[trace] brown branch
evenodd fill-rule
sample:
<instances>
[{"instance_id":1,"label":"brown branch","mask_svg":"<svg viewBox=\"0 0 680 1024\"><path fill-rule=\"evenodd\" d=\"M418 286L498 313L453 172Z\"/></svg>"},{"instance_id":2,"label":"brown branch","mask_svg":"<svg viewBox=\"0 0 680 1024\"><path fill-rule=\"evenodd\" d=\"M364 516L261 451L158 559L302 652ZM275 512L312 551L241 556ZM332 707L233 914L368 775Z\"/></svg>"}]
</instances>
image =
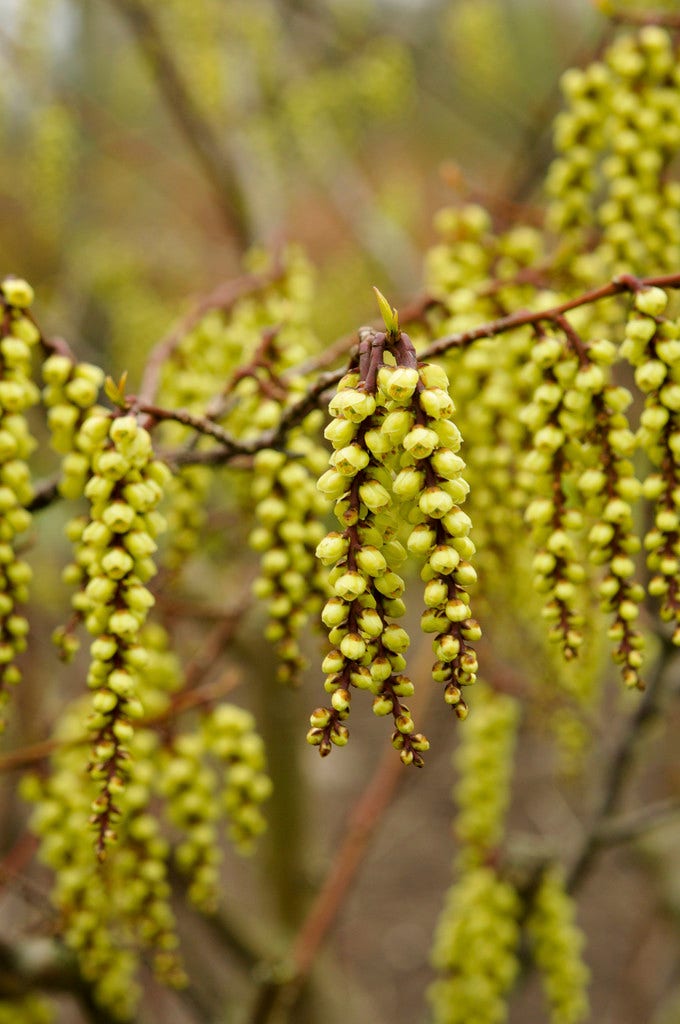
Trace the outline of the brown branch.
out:
<instances>
[{"instance_id":1,"label":"brown branch","mask_svg":"<svg viewBox=\"0 0 680 1024\"><path fill-rule=\"evenodd\" d=\"M168 110L200 166L216 197L225 222L242 249L246 249L252 240L244 192L233 160L195 101L176 63L148 6L136 0L109 0L127 22L148 65Z\"/></svg>"},{"instance_id":2,"label":"brown branch","mask_svg":"<svg viewBox=\"0 0 680 1024\"><path fill-rule=\"evenodd\" d=\"M233 455L244 454L243 445L228 432L208 418L193 414L183 409L169 410L141 400L135 396L128 396L127 403L130 409L136 412L145 414L151 422L168 421L174 421L191 428L199 433L209 436L220 442L222 448Z\"/></svg>"},{"instance_id":3,"label":"brown branch","mask_svg":"<svg viewBox=\"0 0 680 1024\"><path fill-rule=\"evenodd\" d=\"M652 286L680 289L680 273L638 279L622 274L607 284L591 290L553 307L537 311L519 311L467 330L440 337L417 354L420 362L441 355L453 348L461 348L485 338L494 337L523 326L553 322L564 329L564 314L580 307L626 292L633 293L643 287ZM306 396L285 411L278 426L247 442L240 442L228 435L224 447L198 452L186 449L168 453L164 456L169 463L180 466L192 464L215 465L225 464L238 455L252 455L264 448L279 448L283 446L287 432L302 421L307 414L317 407L319 397L339 381L346 372L344 368L321 375L310 387ZM352 335L341 339L342 348L350 348L356 337ZM421 309L427 309L434 300L420 300Z\"/></svg>"},{"instance_id":4,"label":"brown branch","mask_svg":"<svg viewBox=\"0 0 680 1024\"><path fill-rule=\"evenodd\" d=\"M607 284L591 290L551 308L538 311L519 311L471 329L443 336L437 339L419 353L419 359L426 359L443 354L452 348L464 347L478 340L493 337L524 326L557 320L571 310L626 292L634 292L641 287L654 286L669 288L680 288L680 273L675 273L636 280L628 275L621 275Z\"/></svg>"}]
</instances>

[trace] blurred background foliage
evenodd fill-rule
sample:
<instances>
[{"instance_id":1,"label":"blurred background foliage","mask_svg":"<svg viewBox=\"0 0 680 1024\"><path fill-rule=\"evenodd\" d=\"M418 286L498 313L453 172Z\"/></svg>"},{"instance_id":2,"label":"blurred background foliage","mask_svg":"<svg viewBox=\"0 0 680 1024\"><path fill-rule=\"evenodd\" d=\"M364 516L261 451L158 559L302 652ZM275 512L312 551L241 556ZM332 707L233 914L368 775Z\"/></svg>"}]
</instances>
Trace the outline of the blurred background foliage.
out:
<instances>
[{"instance_id":1,"label":"blurred background foliage","mask_svg":"<svg viewBox=\"0 0 680 1024\"><path fill-rule=\"evenodd\" d=\"M289 239L302 243L320 270L316 319L328 341L372 313L371 282L403 301L419 291L421 254L432 238L431 216L441 203L464 191L497 203L505 215L534 198L549 147L549 121L559 102L557 83L560 71L597 48L604 24L585 0L563 3L534 0L423 0L413 2L270 0L175 0L149 5L131 0L4 0L0 48L0 115L5 157L0 164L0 239L4 266L36 283L44 323L81 342L108 367L138 371L152 344L195 296L240 270L244 253L253 246L277 247Z\"/></svg>"},{"instance_id":2,"label":"blurred background foliage","mask_svg":"<svg viewBox=\"0 0 680 1024\"><path fill-rule=\"evenodd\" d=\"M558 83L562 70L598 54L612 28L589 1L577 0L164 0L0 0L0 248L3 272L25 276L37 288L36 312L43 329L65 335L81 358L95 361L115 375L129 369L134 392L150 349L200 296L289 242L301 243L317 269L313 324L325 345L375 315L372 283L400 304L422 291L422 257L435 238L431 217L443 204L471 198L489 207L498 226L540 222L544 170L551 153L550 124L561 104ZM273 702L254 684L243 701L259 713L277 796L269 809L270 835L253 872L228 853L224 870L227 910L242 922L227 938L178 910L193 987L186 999L151 989L155 1017L180 1024L219 1013L227 985L234 1007L250 993L253 948L266 960L283 950L343 833L345 814L378 758L367 742L371 727L357 725L352 756L330 765L311 756L301 743L308 699L284 691ZM451 868L450 722L432 715L433 754L427 778L406 779L340 917L332 943L297 1019L302 1022L422 1020L428 946ZM613 1024L679 1024L678 927L680 901L669 829L628 851L616 850L586 884L583 916L594 979L592 1019ZM570 790L556 788L554 754L543 736L523 736L511 821L522 830L569 835L588 795L587 777ZM24 741L43 736L64 696L37 681L53 678L53 653L34 645L33 664L18 710ZM637 798L652 799L679 785L669 735L648 747ZM2 904L11 931L42 917L45 876ZM262 648L257 621L235 640L243 659L257 665L256 685L274 673L273 655ZM205 559L188 579L187 589L226 603L240 581L207 573ZM512 1022L541 1020L544 1012L536 984L528 983L513 1004ZM44 564L41 617L59 619L59 565ZM5 784L3 822L9 848L26 816ZM61 513L49 512L46 545L60 546ZM197 644L190 622L174 638L185 652ZM525 651L526 636L513 637L510 607L507 647ZM62 1024L81 1020L67 999L60 1008ZM213 527L241 540L226 515ZM225 941L237 966L224 962ZM675 9L673 1L647 5Z\"/></svg>"}]
</instances>

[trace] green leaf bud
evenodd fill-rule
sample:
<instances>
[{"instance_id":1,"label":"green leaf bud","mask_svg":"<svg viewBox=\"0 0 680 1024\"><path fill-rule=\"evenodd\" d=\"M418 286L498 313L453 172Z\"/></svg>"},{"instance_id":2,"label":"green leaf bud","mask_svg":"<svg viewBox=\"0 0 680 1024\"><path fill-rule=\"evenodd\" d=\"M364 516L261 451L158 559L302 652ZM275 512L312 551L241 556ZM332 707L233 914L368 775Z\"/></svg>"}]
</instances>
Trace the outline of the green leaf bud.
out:
<instances>
[{"instance_id":1,"label":"green leaf bud","mask_svg":"<svg viewBox=\"0 0 680 1024\"><path fill-rule=\"evenodd\" d=\"M455 406L453 401L446 390L439 388L424 388L419 395L419 405L429 418L437 420L450 418L455 411Z\"/></svg>"},{"instance_id":2,"label":"green leaf bud","mask_svg":"<svg viewBox=\"0 0 680 1024\"><path fill-rule=\"evenodd\" d=\"M606 486L607 480L606 474L599 469L591 468L584 471L580 476L577 482L577 487L584 495L589 496L598 494L602 492Z\"/></svg>"},{"instance_id":3,"label":"green leaf bud","mask_svg":"<svg viewBox=\"0 0 680 1024\"><path fill-rule=\"evenodd\" d=\"M349 731L346 726L340 723L335 723L331 729L330 738L332 743L337 746L343 746L347 744L349 739Z\"/></svg>"},{"instance_id":4,"label":"green leaf bud","mask_svg":"<svg viewBox=\"0 0 680 1024\"><path fill-rule=\"evenodd\" d=\"M536 432L534 439L534 445L539 452L547 452L551 453L556 451L563 445L565 438L564 432L554 425L548 424Z\"/></svg>"},{"instance_id":5,"label":"green leaf bud","mask_svg":"<svg viewBox=\"0 0 680 1024\"><path fill-rule=\"evenodd\" d=\"M418 505L422 513L430 518L440 519L453 509L454 503L454 499L440 487L434 486L425 489L419 498Z\"/></svg>"},{"instance_id":6,"label":"green leaf bud","mask_svg":"<svg viewBox=\"0 0 680 1024\"><path fill-rule=\"evenodd\" d=\"M572 539L564 530L559 529L554 531L549 537L547 541L547 547L550 552L560 558L572 558L575 556L574 543Z\"/></svg>"},{"instance_id":7,"label":"green leaf bud","mask_svg":"<svg viewBox=\"0 0 680 1024\"><path fill-rule=\"evenodd\" d=\"M381 576L375 578L375 588L386 597L390 599L400 598L405 588L404 580L397 573L388 570Z\"/></svg>"},{"instance_id":8,"label":"green leaf bud","mask_svg":"<svg viewBox=\"0 0 680 1024\"><path fill-rule=\"evenodd\" d=\"M90 546L100 548L105 548L109 546L113 535L111 531L103 522L95 520L89 523L83 532L82 537L82 543Z\"/></svg>"},{"instance_id":9,"label":"green leaf bud","mask_svg":"<svg viewBox=\"0 0 680 1024\"><path fill-rule=\"evenodd\" d=\"M603 519L609 522L621 524L627 522L631 519L631 511L628 503L619 498L609 500L603 511Z\"/></svg>"},{"instance_id":10,"label":"green leaf bud","mask_svg":"<svg viewBox=\"0 0 680 1024\"><path fill-rule=\"evenodd\" d=\"M332 500L342 497L348 489L348 479L335 469L329 469L320 477L317 483L318 490L328 498Z\"/></svg>"},{"instance_id":11,"label":"green leaf bud","mask_svg":"<svg viewBox=\"0 0 680 1024\"><path fill-rule=\"evenodd\" d=\"M391 411L385 418L380 426L380 431L388 440L392 448L402 444L403 440L412 428L414 421L414 415L409 411L400 409Z\"/></svg>"},{"instance_id":12,"label":"green leaf bud","mask_svg":"<svg viewBox=\"0 0 680 1024\"><path fill-rule=\"evenodd\" d=\"M128 744L134 739L134 729L130 723L122 719L117 719L112 726L112 730L116 738L120 744ZM126 713L131 714L132 707L136 713L142 705L137 701L133 702L131 701L126 704ZM134 717L140 718L143 717L143 708L141 714L135 713Z\"/></svg>"},{"instance_id":13,"label":"green leaf bud","mask_svg":"<svg viewBox=\"0 0 680 1024\"><path fill-rule=\"evenodd\" d=\"M345 665L345 659L339 650L331 650L322 661L322 672L327 675L333 675L342 671Z\"/></svg>"},{"instance_id":14,"label":"green leaf bud","mask_svg":"<svg viewBox=\"0 0 680 1024\"><path fill-rule=\"evenodd\" d=\"M126 445L135 440L140 430L136 417L132 415L124 415L113 418L109 430L109 436L114 443L118 445Z\"/></svg>"},{"instance_id":15,"label":"green leaf bud","mask_svg":"<svg viewBox=\"0 0 680 1024\"><path fill-rule=\"evenodd\" d=\"M324 437L332 443L334 448L341 448L350 443L353 439L358 429L356 424L348 420L340 419L333 419L326 427L324 431Z\"/></svg>"},{"instance_id":16,"label":"green leaf bud","mask_svg":"<svg viewBox=\"0 0 680 1024\"><path fill-rule=\"evenodd\" d=\"M436 542L436 532L429 524L418 524L412 531L408 539L407 544L408 550L415 555L424 556L429 554Z\"/></svg>"},{"instance_id":17,"label":"green leaf bud","mask_svg":"<svg viewBox=\"0 0 680 1024\"><path fill-rule=\"evenodd\" d=\"M372 546L368 545L361 548L355 555L357 567L365 574L374 577L382 575L387 569L387 563L385 557L379 549Z\"/></svg>"},{"instance_id":18,"label":"green leaf bud","mask_svg":"<svg viewBox=\"0 0 680 1024\"><path fill-rule=\"evenodd\" d=\"M102 514L102 520L110 530L116 533L124 533L130 529L135 519L136 513L134 508L122 501L116 501L113 502L105 508Z\"/></svg>"},{"instance_id":19,"label":"green leaf bud","mask_svg":"<svg viewBox=\"0 0 680 1024\"><path fill-rule=\"evenodd\" d=\"M412 467L406 467L400 471L393 483L393 493L405 500L412 500L419 494L423 487L425 475L423 471Z\"/></svg>"},{"instance_id":20,"label":"green leaf bud","mask_svg":"<svg viewBox=\"0 0 680 1024\"><path fill-rule=\"evenodd\" d=\"M574 383L574 388L579 391L594 393L599 393L604 389L605 383L605 377L601 368L593 363L579 369L576 375Z\"/></svg>"},{"instance_id":21,"label":"green leaf bud","mask_svg":"<svg viewBox=\"0 0 680 1024\"><path fill-rule=\"evenodd\" d=\"M8 368L28 369L31 356L29 346L23 341L16 337L8 336L0 340L0 351L5 363Z\"/></svg>"},{"instance_id":22,"label":"green leaf bud","mask_svg":"<svg viewBox=\"0 0 680 1024\"><path fill-rule=\"evenodd\" d=\"M95 710L101 714L108 714L118 705L118 696L109 690L98 690L93 697L93 706Z\"/></svg>"},{"instance_id":23,"label":"green leaf bud","mask_svg":"<svg viewBox=\"0 0 680 1024\"><path fill-rule=\"evenodd\" d=\"M123 535L123 543L130 554L136 559L144 558L154 553L157 549L157 545L149 533L144 530L133 530Z\"/></svg>"},{"instance_id":24,"label":"green leaf bud","mask_svg":"<svg viewBox=\"0 0 680 1024\"><path fill-rule=\"evenodd\" d=\"M391 501L391 497L388 491L378 482L374 479L370 479L359 486L359 495L361 500L371 512L376 512L390 505Z\"/></svg>"},{"instance_id":25,"label":"green leaf bud","mask_svg":"<svg viewBox=\"0 0 680 1024\"><path fill-rule=\"evenodd\" d=\"M618 494L622 499L630 503L636 501L639 497L642 491L642 486L636 477L620 477L616 483L615 487Z\"/></svg>"},{"instance_id":26,"label":"green leaf bud","mask_svg":"<svg viewBox=\"0 0 680 1024\"><path fill-rule=\"evenodd\" d=\"M455 548L449 545L438 545L429 557L428 563L434 572L438 574L448 575L455 570L460 562L460 556Z\"/></svg>"},{"instance_id":27,"label":"green leaf bud","mask_svg":"<svg viewBox=\"0 0 680 1024\"><path fill-rule=\"evenodd\" d=\"M635 368L635 381L638 387L645 393L654 391L660 388L666 378L668 372L667 365L659 360L649 360Z\"/></svg>"},{"instance_id":28,"label":"green leaf bud","mask_svg":"<svg viewBox=\"0 0 680 1024\"><path fill-rule=\"evenodd\" d=\"M624 555L617 555L611 560L610 567L613 574L619 577L627 577L633 575L635 568L633 560Z\"/></svg>"},{"instance_id":29,"label":"green leaf bud","mask_svg":"<svg viewBox=\"0 0 680 1024\"><path fill-rule=\"evenodd\" d=\"M140 585L135 585L126 589L125 594L125 600L130 610L140 612L147 612L155 603L155 599L152 593L146 588Z\"/></svg>"},{"instance_id":30,"label":"green leaf bud","mask_svg":"<svg viewBox=\"0 0 680 1024\"><path fill-rule=\"evenodd\" d=\"M469 617L469 607L464 601L459 598L453 598L447 602L445 611L448 619L453 622L462 622Z\"/></svg>"},{"instance_id":31,"label":"green leaf bud","mask_svg":"<svg viewBox=\"0 0 680 1024\"><path fill-rule=\"evenodd\" d=\"M331 702L335 710L342 713L349 710L351 701L351 695L350 691L344 688L340 688L332 694Z\"/></svg>"},{"instance_id":32,"label":"green leaf bud","mask_svg":"<svg viewBox=\"0 0 680 1024\"><path fill-rule=\"evenodd\" d=\"M680 517L674 509L664 508L657 512L655 519L655 525L661 531L667 533L677 532L680 526Z\"/></svg>"},{"instance_id":33,"label":"green leaf bud","mask_svg":"<svg viewBox=\"0 0 680 1024\"><path fill-rule=\"evenodd\" d=\"M377 695L374 700L372 707L373 713L377 716L383 717L392 713L393 709L393 699L388 695Z\"/></svg>"},{"instance_id":34,"label":"green leaf bud","mask_svg":"<svg viewBox=\"0 0 680 1024\"><path fill-rule=\"evenodd\" d=\"M102 569L105 574L112 579L119 580L132 570L134 564L133 559L130 554L120 548L116 547L106 552L102 559L101 564Z\"/></svg>"},{"instance_id":35,"label":"green leaf bud","mask_svg":"<svg viewBox=\"0 0 680 1024\"><path fill-rule=\"evenodd\" d=\"M421 614L420 626L421 630L426 633L440 633L446 630L448 625L448 621L445 616L433 609L427 609Z\"/></svg>"},{"instance_id":36,"label":"green leaf bud","mask_svg":"<svg viewBox=\"0 0 680 1024\"><path fill-rule=\"evenodd\" d=\"M403 448L410 453L414 459L421 459L428 458L440 444L439 437L435 431L423 426L416 426L404 436L402 443Z\"/></svg>"},{"instance_id":37,"label":"green leaf bud","mask_svg":"<svg viewBox=\"0 0 680 1024\"><path fill-rule=\"evenodd\" d=\"M367 666L353 666L353 667L350 673L350 680L352 684L359 689L364 690L368 690L372 688L373 682L370 672Z\"/></svg>"},{"instance_id":38,"label":"green leaf bud","mask_svg":"<svg viewBox=\"0 0 680 1024\"><path fill-rule=\"evenodd\" d=\"M562 354L563 348L563 343L560 339L553 337L547 337L536 343L531 350L531 360L541 368L546 368L552 366L558 361Z\"/></svg>"},{"instance_id":39,"label":"green leaf bud","mask_svg":"<svg viewBox=\"0 0 680 1024\"><path fill-rule=\"evenodd\" d=\"M323 609L321 616L323 623L329 628L337 627L346 622L349 614L349 605L340 598L334 597L328 600Z\"/></svg>"},{"instance_id":40,"label":"green leaf bud","mask_svg":"<svg viewBox=\"0 0 680 1024\"><path fill-rule=\"evenodd\" d=\"M413 695L415 691L414 683L407 677L403 675L399 675L395 679L392 686L393 692L400 697L409 697Z\"/></svg>"},{"instance_id":41,"label":"green leaf bud","mask_svg":"<svg viewBox=\"0 0 680 1024\"><path fill-rule=\"evenodd\" d=\"M438 364L430 363L422 364L419 371L421 381L424 387L430 389L441 389L447 392L449 384L448 376L444 368Z\"/></svg>"},{"instance_id":42,"label":"green leaf bud","mask_svg":"<svg viewBox=\"0 0 680 1024\"><path fill-rule=\"evenodd\" d=\"M118 649L117 641L113 637L107 636L100 636L90 645L90 655L95 660L107 661L114 657Z\"/></svg>"},{"instance_id":43,"label":"green leaf bud","mask_svg":"<svg viewBox=\"0 0 680 1024\"><path fill-rule=\"evenodd\" d=\"M321 746L324 736L323 729L311 728L306 735L306 740L308 744L315 746Z\"/></svg>"},{"instance_id":44,"label":"green leaf bud","mask_svg":"<svg viewBox=\"0 0 680 1024\"><path fill-rule=\"evenodd\" d=\"M388 541L383 548L383 552L390 568L398 568L407 558L407 553L400 541L394 539Z\"/></svg>"},{"instance_id":45,"label":"green leaf bud","mask_svg":"<svg viewBox=\"0 0 680 1024\"><path fill-rule=\"evenodd\" d=\"M365 592L367 585L365 577L357 571L350 571L345 573L335 582L334 587L336 594L340 597L348 601L352 601Z\"/></svg>"},{"instance_id":46,"label":"green leaf bud","mask_svg":"<svg viewBox=\"0 0 680 1024\"><path fill-rule=\"evenodd\" d=\"M680 411L680 384L673 383L665 386L660 390L659 397L662 404L668 409L674 412Z\"/></svg>"},{"instance_id":47,"label":"green leaf bud","mask_svg":"<svg viewBox=\"0 0 680 1024\"><path fill-rule=\"evenodd\" d=\"M370 674L375 683L382 683L389 679L392 674L392 667L390 661L386 658L381 656L375 658L369 667Z\"/></svg>"},{"instance_id":48,"label":"green leaf bud","mask_svg":"<svg viewBox=\"0 0 680 1024\"><path fill-rule=\"evenodd\" d=\"M394 624L387 625L382 634L382 644L388 650L400 654L404 653L410 647L410 639L406 630Z\"/></svg>"},{"instance_id":49,"label":"green leaf bud","mask_svg":"<svg viewBox=\"0 0 680 1024\"><path fill-rule=\"evenodd\" d=\"M665 291L657 287L653 286L641 289L636 292L634 298L634 302L635 308L645 315L651 317L656 317L661 316L666 308L668 297Z\"/></svg>"},{"instance_id":50,"label":"green leaf bud","mask_svg":"<svg viewBox=\"0 0 680 1024\"><path fill-rule=\"evenodd\" d=\"M402 734L407 735L413 732L415 727L413 720L409 714L404 713L398 716L395 720L395 725L398 731Z\"/></svg>"},{"instance_id":51,"label":"green leaf bud","mask_svg":"<svg viewBox=\"0 0 680 1024\"><path fill-rule=\"evenodd\" d=\"M640 417L640 422L641 426L653 434L657 434L662 431L669 419L669 414L668 410L660 406L651 406L643 410Z\"/></svg>"},{"instance_id":52,"label":"green leaf bud","mask_svg":"<svg viewBox=\"0 0 680 1024\"><path fill-rule=\"evenodd\" d=\"M352 477L365 468L369 462L369 454L358 444L354 443L335 451L331 459L332 464L337 471L346 477Z\"/></svg>"},{"instance_id":53,"label":"green leaf bud","mask_svg":"<svg viewBox=\"0 0 680 1024\"><path fill-rule=\"evenodd\" d=\"M447 634L435 641L435 654L438 660L442 662L451 662L455 660L460 653L460 640L449 634Z\"/></svg>"},{"instance_id":54,"label":"green leaf bud","mask_svg":"<svg viewBox=\"0 0 680 1024\"><path fill-rule=\"evenodd\" d=\"M465 468L465 463L462 458L449 449L445 448L440 448L432 454L431 464L436 473L441 477L447 480L454 480Z\"/></svg>"},{"instance_id":55,"label":"green leaf bud","mask_svg":"<svg viewBox=\"0 0 680 1024\"><path fill-rule=\"evenodd\" d=\"M462 692L460 688L451 682L447 686L444 693L444 701L450 706L455 707L460 704L462 697Z\"/></svg>"},{"instance_id":56,"label":"green leaf bud","mask_svg":"<svg viewBox=\"0 0 680 1024\"><path fill-rule=\"evenodd\" d=\"M378 429L371 429L364 434L364 443L376 460L380 460L388 453L392 450L392 445L388 437Z\"/></svg>"},{"instance_id":57,"label":"green leaf bud","mask_svg":"<svg viewBox=\"0 0 680 1024\"><path fill-rule=\"evenodd\" d=\"M392 371L385 385L381 384L381 386L387 395L396 402L407 402L412 396L420 380L420 376L417 369L408 367L397 367Z\"/></svg>"},{"instance_id":58,"label":"green leaf bud","mask_svg":"<svg viewBox=\"0 0 680 1024\"><path fill-rule=\"evenodd\" d=\"M424 602L428 608L435 608L448 600L448 586L444 580L438 577L428 582L424 591Z\"/></svg>"},{"instance_id":59,"label":"green leaf bud","mask_svg":"<svg viewBox=\"0 0 680 1024\"><path fill-rule=\"evenodd\" d=\"M75 378L67 383L64 389L66 397L75 405L83 409L92 405L96 402L98 393L98 386L92 382L84 379Z\"/></svg>"},{"instance_id":60,"label":"green leaf bud","mask_svg":"<svg viewBox=\"0 0 680 1024\"><path fill-rule=\"evenodd\" d=\"M131 639L137 635L140 627L138 619L130 612L121 610L113 613L109 618L108 627L110 632L124 639Z\"/></svg>"},{"instance_id":61,"label":"green leaf bud","mask_svg":"<svg viewBox=\"0 0 680 1024\"><path fill-rule=\"evenodd\" d=\"M672 366L680 360L680 339L674 338L667 340L661 340L657 341L655 346L657 356L667 365Z\"/></svg>"},{"instance_id":62,"label":"green leaf bud","mask_svg":"<svg viewBox=\"0 0 680 1024\"><path fill-rule=\"evenodd\" d=\"M34 293L33 289L28 282L21 278L16 278L8 277L2 281L1 289L4 299L9 305L19 309L26 309L32 304L34 297Z\"/></svg>"},{"instance_id":63,"label":"green leaf bud","mask_svg":"<svg viewBox=\"0 0 680 1024\"><path fill-rule=\"evenodd\" d=\"M134 691L134 679L129 673L119 669L116 669L109 674L107 681L107 686L113 693L121 697L129 697Z\"/></svg>"},{"instance_id":64,"label":"green leaf bud","mask_svg":"<svg viewBox=\"0 0 680 1024\"><path fill-rule=\"evenodd\" d=\"M376 404L374 396L351 388L337 392L329 404L329 410L332 416L341 417L355 423L361 422L370 416L375 412Z\"/></svg>"},{"instance_id":65,"label":"green leaf bud","mask_svg":"<svg viewBox=\"0 0 680 1024\"><path fill-rule=\"evenodd\" d=\"M644 317L629 320L625 329L627 339L631 339L633 342L646 343L653 337L657 329L654 320Z\"/></svg>"},{"instance_id":66,"label":"green leaf bud","mask_svg":"<svg viewBox=\"0 0 680 1024\"><path fill-rule=\"evenodd\" d=\"M316 549L316 557L325 565L331 565L339 561L346 556L349 545L347 538L335 531L331 531L319 544Z\"/></svg>"},{"instance_id":67,"label":"green leaf bud","mask_svg":"<svg viewBox=\"0 0 680 1024\"><path fill-rule=\"evenodd\" d=\"M347 633L340 643L340 649L345 658L351 661L358 661L363 657L366 652L366 644L363 638L357 633Z\"/></svg>"},{"instance_id":68,"label":"green leaf bud","mask_svg":"<svg viewBox=\"0 0 680 1024\"><path fill-rule=\"evenodd\" d=\"M130 470L131 466L128 458L116 450L111 450L100 453L94 456L93 463L93 467L98 475L109 482L116 482L122 479ZM85 494L89 497L87 490Z\"/></svg>"},{"instance_id":69,"label":"green leaf bud","mask_svg":"<svg viewBox=\"0 0 680 1024\"><path fill-rule=\"evenodd\" d=\"M321 707L314 710L310 716L310 723L313 729L323 730L327 727L331 719L331 713L329 709Z\"/></svg>"}]
</instances>

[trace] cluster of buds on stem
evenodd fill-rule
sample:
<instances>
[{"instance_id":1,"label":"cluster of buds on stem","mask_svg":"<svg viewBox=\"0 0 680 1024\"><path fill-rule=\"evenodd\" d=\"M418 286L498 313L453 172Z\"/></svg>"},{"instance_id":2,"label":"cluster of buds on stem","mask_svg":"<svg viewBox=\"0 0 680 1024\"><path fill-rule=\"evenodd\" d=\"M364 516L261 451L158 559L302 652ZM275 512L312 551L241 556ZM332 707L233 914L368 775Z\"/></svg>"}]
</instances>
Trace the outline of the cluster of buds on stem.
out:
<instances>
[{"instance_id":1,"label":"cluster of buds on stem","mask_svg":"<svg viewBox=\"0 0 680 1024\"><path fill-rule=\"evenodd\" d=\"M331 567L330 580L333 594L321 613L333 647L322 663L332 707L314 711L307 740L325 755L348 740L347 720L353 688L371 691L374 714L393 717L392 741L404 764L422 765L428 741L415 727L409 708L402 700L411 696L415 687L405 672L410 637L404 628L391 621L404 615L404 580L397 571L408 555L397 536L400 519L412 524L406 547L415 555L427 559L420 573L426 587L422 629L434 634L434 679L445 684L445 700L462 719L468 712L460 689L476 679L477 661L470 644L481 635L478 624L471 618L467 588L477 578L469 559L475 549L469 537L470 520L460 507L469 489L462 476L461 435L450 417L454 410L444 370L432 365L419 365L410 337L399 330L397 316L380 297L386 331L361 330L356 362L341 381L329 407L333 419L324 433L333 446L330 469L319 480L319 489L335 502L335 514L343 530L330 532L316 549L320 560Z\"/></svg>"},{"instance_id":2,"label":"cluster of buds on stem","mask_svg":"<svg viewBox=\"0 0 680 1024\"><path fill-rule=\"evenodd\" d=\"M34 295L30 287L24 280L7 278L0 287L0 465L0 732L4 726L2 709L9 696L8 689L22 678L14 659L27 647L28 621L16 608L28 600L28 586L32 575L30 565L17 556L17 537L30 526L31 516L26 506L34 494L27 461L36 444L30 433L25 412L39 400L39 393L31 379L31 350L40 337L38 330L26 314Z\"/></svg>"}]
</instances>

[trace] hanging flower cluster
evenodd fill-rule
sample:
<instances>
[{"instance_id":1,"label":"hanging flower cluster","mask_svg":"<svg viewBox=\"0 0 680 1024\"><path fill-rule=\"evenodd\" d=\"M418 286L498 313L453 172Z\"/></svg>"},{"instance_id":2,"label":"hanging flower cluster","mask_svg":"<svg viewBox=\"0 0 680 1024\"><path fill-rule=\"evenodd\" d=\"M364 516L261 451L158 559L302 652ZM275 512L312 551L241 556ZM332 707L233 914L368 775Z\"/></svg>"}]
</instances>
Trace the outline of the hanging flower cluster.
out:
<instances>
[{"instance_id":1,"label":"hanging flower cluster","mask_svg":"<svg viewBox=\"0 0 680 1024\"><path fill-rule=\"evenodd\" d=\"M102 408L93 408L80 425L72 440L74 460L78 459L78 475L65 473L70 488L78 482L90 504L89 517L78 516L69 526L69 534L75 545L75 561L68 578L81 586L72 599L75 611L95 638L90 648L91 660L87 681L93 695L89 727L92 737L92 759L90 770L100 790L92 806L92 823L95 829L98 854L101 858L116 836L114 824L120 813L115 800L124 787L129 768L129 742L133 733L133 722L145 713L138 695L138 675L148 656L139 638L154 598L146 585L157 571L152 557L157 545L155 539L166 523L156 509L170 474L166 465L154 459L150 436L133 415L112 415Z\"/></svg>"},{"instance_id":2,"label":"hanging flower cluster","mask_svg":"<svg viewBox=\"0 0 680 1024\"><path fill-rule=\"evenodd\" d=\"M583 69L569 69L561 80L568 106L555 120L555 144L558 154L548 173L547 186L552 201L549 213L550 226L567 242L564 254L577 278L588 281L613 274L672 270L677 264L677 248L680 237L680 183L666 172L680 145L680 119L677 102L678 72L677 40L662 26L650 25L620 34L599 59ZM591 229L596 228L601 237L591 253L585 243Z\"/></svg>"},{"instance_id":3,"label":"hanging flower cluster","mask_svg":"<svg viewBox=\"0 0 680 1024\"><path fill-rule=\"evenodd\" d=\"M25 413L39 401L39 393L32 379L31 368L32 350L39 338L39 332L26 314L33 298L33 291L26 281L16 278L3 280L0 290L0 470L0 733L4 728L4 706L9 699L9 688L18 683L22 675L14 660L27 646L28 622L18 608L28 600L28 586L32 577L31 567L18 554L17 546L18 538L30 526L31 516L26 507L33 495L28 459L37 444L31 435Z\"/></svg>"},{"instance_id":4,"label":"hanging flower cluster","mask_svg":"<svg viewBox=\"0 0 680 1024\"><path fill-rule=\"evenodd\" d=\"M333 592L322 613L333 647L322 663L332 707L314 711L307 740L326 755L333 745L345 745L352 688L372 691L374 714L394 718L392 742L404 763L420 766L429 741L416 730L409 708L401 699L414 693L413 683L404 672L410 639L405 629L390 620L404 615L404 581L397 571L407 554L396 537L399 518L412 524L407 543L408 550L426 561L420 573L425 585L422 628L434 636L433 679L445 685L445 700L461 718L468 714L461 688L475 681L478 661L470 644L480 636L479 626L471 616L467 590L477 577L469 560L475 549L469 535L471 521L460 507L468 491L460 455L461 436L451 417L454 409L445 372L434 365L419 365L409 337L399 330L395 312L386 307L386 332L362 331L357 365L343 378L329 408L333 419L324 433L334 446L330 469L319 479L319 489L335 502L335 515L344 530L330 532L316 550L322 562L332 567L329 579Z\"/></svg>"},{"instance_id":5,"label":"hanging flower cluster","mask_svg":"<svg viewBox=\"0 0 680 1024\"><path fill-rule=\"evenodd\" d=\"M648 587L650 595L661 599L660 618L673 624L673 643L680 646L680 322L665 315L669 297L661 288L647 288L635 292L632 315L627 322L622 354L635 369L635 382L645 396L645 405L640 417L637 440L653 467L644 480L642 490L653 509L653 524L644 537L644 546L647 551L647 565L652 574Z\"/></svg>"}]
</instances>

